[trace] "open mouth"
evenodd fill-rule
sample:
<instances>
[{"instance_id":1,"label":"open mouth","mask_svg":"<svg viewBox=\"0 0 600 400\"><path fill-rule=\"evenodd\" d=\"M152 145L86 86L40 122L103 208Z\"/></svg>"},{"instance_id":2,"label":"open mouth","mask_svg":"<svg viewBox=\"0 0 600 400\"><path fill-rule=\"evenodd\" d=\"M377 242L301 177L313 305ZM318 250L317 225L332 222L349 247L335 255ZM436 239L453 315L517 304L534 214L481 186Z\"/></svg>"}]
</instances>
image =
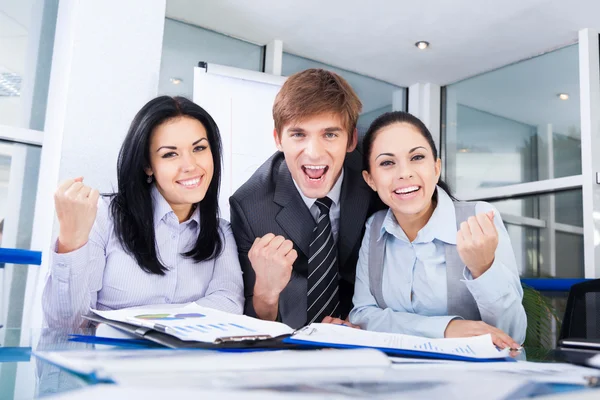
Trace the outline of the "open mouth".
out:
<instances>
[{"instance_id":1,"label":"open mouth","mask_svg":"<svg viewBox=\"0 0 600 400\"><path fill-rule=\"evenodd\" d=\"M317 182L323 180L325 176L328 171L329 167L325 165L302 165L302 169L309 181Z\"/></svg>"},{"instance_id":2,"label":"open mouth","mask_svg":"<svg viewBox=\"0 0 600 400\"><path fill-rule=\"evenodd\" d=\"M186 188L187 189L191 189L196 188L201 185L200 184L202 180L202 177L194 177L196 178L192 178L184 180L180 180L176 181L178 184Z\"/></svg>"},{"instance_id":3,"label":"open mouth","mask_svg":"<svg viewBox=\"0 0 600 400\"><path fill-rule=\"evenodd\" d=\"M397 196L401 198L408 198L412 197L416 194L422 189L420 188L422 187L414 185L416 186L412 186L395 189L393 193Z\"/></svg>"}]
</instances>

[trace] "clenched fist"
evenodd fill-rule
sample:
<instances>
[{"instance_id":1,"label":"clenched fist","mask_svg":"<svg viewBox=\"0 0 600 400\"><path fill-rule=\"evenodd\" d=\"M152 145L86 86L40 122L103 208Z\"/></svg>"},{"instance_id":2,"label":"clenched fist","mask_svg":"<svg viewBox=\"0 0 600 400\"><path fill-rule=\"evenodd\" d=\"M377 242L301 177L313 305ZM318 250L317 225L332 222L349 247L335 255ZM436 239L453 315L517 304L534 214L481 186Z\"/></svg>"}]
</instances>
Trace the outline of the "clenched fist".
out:
<instances>
[{"instance_id":1,"label":"clenched fist","mask_svg":"<svg viewBox=\"0 0 600 400\"><path fill-rule=\"evenodd\" d=\"M97 206L99 195L98 191L83 184L83 178L68 179L60 185L54 195L56 211L60 227L58 241L58 253L67 253L78 249L86 244L97 214Z\"/></svg>"},{"instance_id":2,"label":"clenched fist","mask_svg":"<svg viewBox=\"0 0 600 400\"><path fill-rule=\"evenodd\" d=\"M256 238L249 252L248 256L251 262L256 278L254 289L254 296L260 298L273 300L278 299L279 295L287 285L291 277L293 264L297 257L297 252L293 248L293 242L287 240L282 236L278 236L270 233L260 238Z\"/></svg>"},{"instance_id":3,"label":"clenched fist","mask_svg":"<svg viewBox=\"0 0 600 400\"><path fill-rule=\"evenodd\" d=\"M494 211L486 212L471 217L466 221L461 223L461 227L457 234L457 250L460 257L475 280L490 268L495 258L495 254L498 244L498 233L494 224Z\"/></svg>"}]
</instances>

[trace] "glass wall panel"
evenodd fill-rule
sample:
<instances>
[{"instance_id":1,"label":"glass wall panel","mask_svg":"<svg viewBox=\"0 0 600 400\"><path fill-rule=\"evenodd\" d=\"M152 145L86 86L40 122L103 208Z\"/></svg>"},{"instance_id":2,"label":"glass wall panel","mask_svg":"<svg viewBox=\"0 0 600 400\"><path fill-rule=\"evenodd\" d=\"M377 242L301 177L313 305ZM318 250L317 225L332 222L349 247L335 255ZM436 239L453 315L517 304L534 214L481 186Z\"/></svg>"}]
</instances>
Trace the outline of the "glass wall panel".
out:
<instances>
[{"instance_id":1,"label":"glass wall panel","mask_svg":"<svg viewBox=\"0 0 600 400\"><path fill-rule=\"evenodd\" d=\"M364 134L374 119L386 112L392 111L394 104L397 110L405 111L406 102L402 100L406 97L406 88L401 87L369 77L345 70L312 60L284 52L282 63L282 75L288 76L306 69L313 68L321 68L333 71L346 79L356 92L360 99L363 105L363 112L358 121L358 127L359 135Z\"/></svg>"},{"instance_id":2,"label":"glass wall panel","mask_svg":"<svg viewBox=\"0 0 600 400\"><path fill-rule=\"evenodd\" d=\"M11 0L0 2L0 124L14 126L21 126L21 105L23 97L21 95L24 76L26 72L26 60L28 36L30 29L31 11L33 0Z\"/></svg>"},{"instance_id":3,"label":"glass wall panel","mask_svg":"<svg viewBox=\"0 0 600 400\"><path fill-rule=\"evenodd\" d=\"M54 38L58 8L58 0L5 0L0 2L0 125L43 130L45 115Z\"/></svg>"},{"instance_id":4,"label":"glass wall panel","mask_svg":"<svg viewBox=\"0 0 600 400\"><path fill-rule=\"evenodd\" d=\"M514 199L491 202L500 212L506 225L522 276L529 277L544 277L581 278L584 274L583 243L582 191L578 189L558 192L554 194L535 195ZM553 240L551 234L555 235Z\"/></svg>"},{"instance_id":5,"label":"glass wall panel","mask_svg":"<svg viewBox=\"0 0 600 400\"><path fill-rule=\"evenodd\" d=\"M159 95L181 95L191 99L193 92L193 68L197 66L200 61L230 66L255 71L262 71L263 57L263 46L257 45L192 25L167 18L165 22L161 66L159 81Z\"/></svg>"},{"instance_id":6,"label":"glass wall panel","mask_svg":"<svg viewBox=\"0 0 600 400\"><path fill-rule=\"evenodd\" d=\"M27 249L30 248L37 188L41 147L10 142L0 141L0 224L2 228L0 232L0 247ZM21 322L24 300L23 296L29 267L21 265L0 264L0 325L12 327L19 327Z\"/></svg>"},{"instance_id":7,"label":"glass wall panel","mask_svg":"<svg viewBox=\"0 0 600 400\"><path fill-rule=\"evenodd\" d=\"M481 188L502 186L581 174L581 147L579 93L578 46L572 45L550 53L514 64L447 86L445 93L445 113L446 117L443 136L446 180L456 192L471 191Z\"/></svg>"}]
</instances>

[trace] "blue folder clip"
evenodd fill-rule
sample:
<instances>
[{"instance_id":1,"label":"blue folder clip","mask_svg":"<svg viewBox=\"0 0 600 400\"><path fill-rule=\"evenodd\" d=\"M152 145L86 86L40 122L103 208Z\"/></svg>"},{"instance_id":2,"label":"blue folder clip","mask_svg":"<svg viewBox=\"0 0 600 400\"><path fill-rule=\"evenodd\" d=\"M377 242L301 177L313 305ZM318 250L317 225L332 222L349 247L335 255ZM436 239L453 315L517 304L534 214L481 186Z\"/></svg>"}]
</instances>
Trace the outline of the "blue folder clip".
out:
<instances>
[{"instance_id":1,"label":"blue folder clip","mask_svg":"<svg viewBox=\"0 0 600 400\"><path fill-rule=\"evenodd\" d=\"M68 340L74 342L78 342L96 344L110 345L114 346L136 348L147 348L164 347L149 340L143 339L128 339L118 338L100 337L92 335L88 335L70 334Z\"/></svg>"}]
</instances>

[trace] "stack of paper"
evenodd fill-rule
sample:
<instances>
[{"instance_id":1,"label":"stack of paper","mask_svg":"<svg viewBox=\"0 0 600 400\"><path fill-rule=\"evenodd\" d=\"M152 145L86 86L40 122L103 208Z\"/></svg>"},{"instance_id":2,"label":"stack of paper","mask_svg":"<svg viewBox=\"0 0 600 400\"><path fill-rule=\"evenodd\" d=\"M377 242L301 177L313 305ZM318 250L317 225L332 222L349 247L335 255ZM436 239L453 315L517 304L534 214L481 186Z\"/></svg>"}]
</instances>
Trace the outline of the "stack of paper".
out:
<instances>
[{"instance_id":1,"label":"stack of paper","mask_svg":"<svg viewBox=\"0 0 600 400\"><path fill-rule=\"evenodd\" d=\"M295 333L287 342L301 344L326 345L334 347L363 347L376 348L394 354L437 356L443 356L450 359L479 360L499 360L508 358L508 350L499 350L495 347L489 334L468 338L446 339L432 339L408 335L376 332L354 329L339 325L329 324L313 324Z\"/></svg>"},{"instance_id":2,"label":"stack of paper","mask_svg":"<svg viewBox=\"0 0 600 400\"><path fill-rule=\"evenodd\" d=\"M361 368L387 368L392 364L384 353L371 349L300 351L283 350L262 352L238 353L223 353L215 351L151 349L153 350L110 350L100 351L96 350L45 352L35 352L35 356L48 362L87 378L92 381L103 382L119 382L132 376L156 377L166 373L184 376L188 374L242 371L260 371L300 369Z\"/></svg>"},{"instance_id":3,"label":"stack of paper","mask_svg":"<svg viewBox=\"0 0 600 400\"><path fill-rule=\"evenodd\" d=\"M266 347L299 346L354 348L373 348L381 350L389 354L471 361L500 360L508 360L508 351L500 351L494 346L490 335L456 339L432 339L399 334L366 331L339 325L315 323L297 331L282 323L261 320L241 315L236 315L204 307L193 303L186 305L172 305L140 307L113 311L105 311L91 310L106 321L117 321L126 323L135 328L129 331L164 344L164 340L159 341L154 335L147 334L148 330L158 331L161 339L173 337L185 342L208 343L214 349L221 345L252 342L249 346L256 348ZM187 347L176 344L166 344L172 347ZM135 327L143 327L148 329L137 329Z\"/></svg>"}]
</instances>

